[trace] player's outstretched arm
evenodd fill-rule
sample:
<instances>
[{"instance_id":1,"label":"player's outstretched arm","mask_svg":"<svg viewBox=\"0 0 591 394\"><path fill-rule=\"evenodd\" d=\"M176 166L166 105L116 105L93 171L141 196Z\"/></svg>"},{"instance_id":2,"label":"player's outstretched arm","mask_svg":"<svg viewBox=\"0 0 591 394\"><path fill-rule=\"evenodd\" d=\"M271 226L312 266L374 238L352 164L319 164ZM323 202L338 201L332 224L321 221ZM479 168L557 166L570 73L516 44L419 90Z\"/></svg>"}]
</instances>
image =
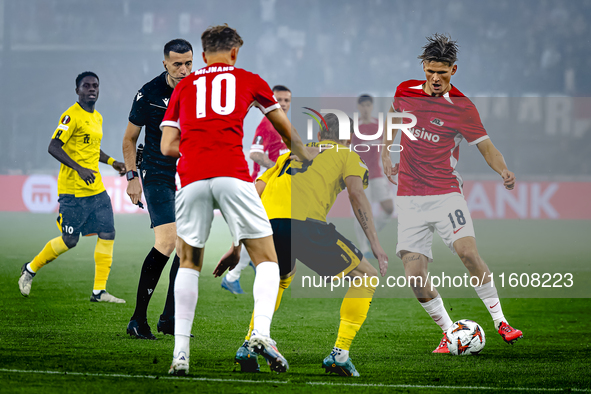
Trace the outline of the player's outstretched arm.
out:
<instances>
[{"instance_id":1,"label":"player's outstretched arm","mask_svg":"<svg viewBox=\"0 0 591 394\"><path fill-rule=\"evenodd\" d=\"M266 168L270 168L274 166L275 162L274 162L269 158L267 154L260 152L251 152L250 155L250 159L251 159L258 164Z\"/></svg>"},{"instance_id":2,"label":"player's outstretched arm","mask_svg":"<svg viewBox=\"0 0 591 394\"><path fill-rule=\"evenodd\" d=\"M356 217L368 239L370 243L374 256L378 259L381 275L385 276L388 266L388 259L387 255L380 244L375 227L371 206L363 190L363 180L358 176L348 176L345 181L349 195L350 202Z\"/></svg>"},{"instance_id":3,"label":"player's outstretched arm","mask_svg":"<svg viewBox=\"0 0 591 394\"><path fill-rule=\"evenodd\" d=\"M214 276L218 277L224 274L227 269L232 270L238 263L240 259L241 245L235 246L232 244L231 248L223 255L213 272Z\"/></svg>"},{"instance_id":4,"label":"player's outstretched arm","mask_svg":"<svg viewBox=\"0 0 591 394\"><path fill-rule=\"evenodd\" d=\"M278 131L287 147L304 162L311 161L313 158L308 151L302 141L296 129L291 124L291 123L282 109L278 108L266 114L267 117L277 131Z\"/></svg>"},{"instance_id":5,"label":"player's outstretched arm","mask_svg":"<svg viewBox=\"0 0 591 394\"><path fill-rule=\"evenodd\" d=\"M385 131L383 135L383 142L385 145L384 149L381 152L381 157L383 169L384 173L390 182L394 184L398 183L392 178L398 174L399 167L399 163L397 163L393 166L388 148L387 147L393 144L397 134L398 129L394 129L392 132L391 140L388 136L387 129L388 125L387 118L386 120L383 129ZM392 121L393 124L398 124L403 121L399 118L394 118ZM390 108L389 113L396 112L391 106Z\"/></svg>"},{"instance_id":6,"label":"player's outstretched arm","mask_svg":"<svg viewBox=\"0 0 591 394\"><path fill-rule=\"evenodd\" d=\"M96 171L81 166L70 157L62 148L64 144L62 140L56 139L52 139L50 143L48 148L48 152L61 163L75 170L79 175L83 179L87 185L92 184L95 180L94 174Z\"/></svg>"},{"instance_id":7,"label":"player's outstretched arm","mask_svg":"<svg viewBox=\"0 0 591 394\"><path fill-rule=\"evenodd\" d=\"M125 164L127 171L137 171L136 160L136 148L137 140L141 131L141 127L135 125L130 122L128 122L123 139L122 147ZM128 182L127 190L126 191L130 198L132 203L136 204L141 200L142 190L139 178L135 177Z\"/></svg>"},{"instance_id":8,"label":"player's outstretched arm","mask_svg":"<svg viewBox=\"0 0 591 394\"><path fill-rule=\"evenodd\" d=\"M267 183L259 179L257 179L255 185L255 187L260 198L262 196L262 192L263 193Z\"/></svg>"},{"instance_id":9,"label":"player's outstretched arm","mask_svg":"<svg viewBox=\"0 0 591 394\"><path fill-rule=\"evenodd\" d=\"M162 154L168 156L179 158L180 156L179 148L180 144L180 131L178 128L170 126L162 126L161 150Z\"/></svg>"},{"instance_id":10,"label":"player's outstretched arm","mask_svg":"<svg viewBox=\"0 0 591 394\"><path fill-rule=\"evenodd\" d=\"M126 168L124 163L117 161L114 159L112 159L111 165L114 169L118 171L120 176L124 176L126 172ZM103 163L108 164L111 159L112 158L101 150L100 151L99 162Z\"/></svg>"},{"instance_id":11,"label":"player's outstretched arm","mask_svg":"<svg viewBox=\"0 0 591 394\"><path fill-rule=\"evenodd\" d=\"M511 190L514 188L516 179L514 173L508 170L508 169L503 156L499 150L494 145L490 139L487 139L477 144L478 149L486 161L488 165L502 177L504 181L504 185L506 189Z\"/></svg>"}]
</instances>

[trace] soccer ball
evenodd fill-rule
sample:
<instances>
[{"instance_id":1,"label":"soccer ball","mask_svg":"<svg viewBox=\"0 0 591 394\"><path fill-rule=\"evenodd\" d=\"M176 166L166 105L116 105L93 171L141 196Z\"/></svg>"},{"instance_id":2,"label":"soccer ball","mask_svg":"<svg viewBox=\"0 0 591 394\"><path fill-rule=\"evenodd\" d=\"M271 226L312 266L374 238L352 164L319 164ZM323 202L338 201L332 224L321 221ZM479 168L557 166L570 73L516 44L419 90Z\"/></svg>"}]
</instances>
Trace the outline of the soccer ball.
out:
<instances>
[{"instance_id":1,"label":"soccer ball","mask_svg":"<svg viewBox=\"0 0 591 394\"><path fill-rule=\"evenodd\" d=\"M447 331L448 348L451 354L456 355L470 355L477 354L485 347L485 334L482 328L475 321L464 319L454 323Z\"/></svg>"}]
</instances>

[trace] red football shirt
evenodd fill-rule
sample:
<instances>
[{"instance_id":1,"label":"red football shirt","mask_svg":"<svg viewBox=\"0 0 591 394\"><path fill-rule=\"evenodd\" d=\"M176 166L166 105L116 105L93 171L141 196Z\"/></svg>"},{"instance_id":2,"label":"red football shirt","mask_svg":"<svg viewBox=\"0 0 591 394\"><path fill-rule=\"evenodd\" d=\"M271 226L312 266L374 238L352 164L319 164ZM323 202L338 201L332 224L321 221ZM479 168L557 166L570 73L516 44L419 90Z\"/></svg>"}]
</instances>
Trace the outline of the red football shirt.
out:
<instances>
[{"instance_id":1,"label":"red football shirt","mask_svg":"<svg viewBox=\"0 0 591 394\"><path fill-rule=\"evenodd\" d=\"M397 195L402 196L418 196L446 194L452 192L461 193L463 181L455 168L459 158L459 143L465 138L470 146L489 138L483 126L477 110L472 102L454 87L442 97L432 97L423 91L422 86L426 81L411 80L401 83L397 88L392 106L398 112L410 112L417 117L416 127L409 129L418 140L412 141L400 130L403 149L400 155L400 163Z\"/></svg>"},{"instance_id":2,"label":"red football shirt","mask_svg":"<svg viewBox=\"0 0 591 394\"><path fill-rule=\"evenodd\" d=\"M381 154L379 149L384 149L384 147L372 146L372 144L378 145L383 143L381 136L373 140L360 140L354 132L351 138L351 144L356 153L358 153L367 166L369 171L369 179L379 178L383 176L383 172L380 164L381 160ZM378 120L373 118L371 123L365 124L359 124L359 132L364 135L375 135L379 127Z\"/></svg>"},{"instance_id":3,"label":"red football shirt","mask_svg":"<svg viewBox=\"0 0 591 394\"><path fill-rule=\"evenodd\" d=\"M250 152L258 152L266 154L272 162L276 162L279 156L289 151L288 147L286 146L278 132L275 129L270 121L265 116L257 127ZM252 180L255 181L264 171L259 164L255 162L253 167Z\"/></svg>"},{"instance_id":4,"label":"red football shirt","mask_svg":"<svg viewBox=\"0 0 591 394\"><path fill-rule=\"evenodd\" d=\"M177 172L182 187L196 181L216 177L231 177L251 182L249 170L243 151L243 121L251 106L255 105L265 114L280 107L267 83L257 75L236 67L221 63L216 63L195 71L185 78L175 87L161 126L170 126L178 128L181 132L180 149L181 156L177 163Z\"/></svg>"}]
</instances>

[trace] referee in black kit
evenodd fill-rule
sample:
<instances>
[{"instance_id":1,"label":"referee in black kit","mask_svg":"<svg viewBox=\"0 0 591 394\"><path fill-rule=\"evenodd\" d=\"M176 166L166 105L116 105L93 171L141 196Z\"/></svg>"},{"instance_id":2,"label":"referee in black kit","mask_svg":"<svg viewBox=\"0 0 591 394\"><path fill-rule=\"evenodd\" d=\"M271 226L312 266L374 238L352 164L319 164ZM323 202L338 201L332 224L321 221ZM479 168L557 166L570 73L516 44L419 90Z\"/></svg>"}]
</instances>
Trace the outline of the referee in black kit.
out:
<instances>
[{"instance_id":1,"label":"referee in black kit","mask_svg":"<svg viewBox=\"0 0 591 394\"><path fill-rule=\"evenodd\" d=\"M163 64L166 71L144 85L138 92L134 98L123 142L123 151L127 172L127 192L133 204L140 204L142 189L138 176L141 176L148 210L155 235L155 244L146 257L142 267L137 294L136 308L127 327L127 334L142 339L156 339L147 322L147 310L150 299L171 253L175 250L176 236L175 213L175 185L176 159L162 155L160 148L161 134L160 126L174 88L183 78L191 73L193 56L192 46L187 40L175 39L164 45L164 57ZM179 259L176 253L170 271L168 292L164 310L157 324L157 331L174 336L174 284L179 265ZM142 155L136 155L136 144L142 127L145 127L145 145ZM136 157L140 159L141 163L136 165Z\"/></svg>"}]
</instances>

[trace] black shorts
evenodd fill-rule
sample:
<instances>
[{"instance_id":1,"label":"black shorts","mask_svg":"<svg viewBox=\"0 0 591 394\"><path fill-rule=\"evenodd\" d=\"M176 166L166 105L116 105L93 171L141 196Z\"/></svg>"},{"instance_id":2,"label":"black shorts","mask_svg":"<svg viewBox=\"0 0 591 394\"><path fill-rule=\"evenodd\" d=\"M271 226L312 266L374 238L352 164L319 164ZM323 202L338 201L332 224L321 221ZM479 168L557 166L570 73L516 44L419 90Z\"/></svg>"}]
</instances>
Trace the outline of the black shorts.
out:
<instances>
[{"instance_id":1,"label":"black shorts","mask_svg":"<svg viewBox=\"0 0 591 394\"><path fill-rule=\"evenodd\" d=\"M274 245L277 252L281 276L285 276L293 270L296 259L300 261L321 276L336 276L340 274L346 275L358 266L363 257L363 253L358 250L353 243L338 232L333 224L310 220L302 221L287 219L270 219L273 232Z\"/></svg>"},{"instance_id":2,"label":"black shorts","mask_svg":"<svg viewBox=\"0 0 591 394\"><path fill-rule=\"evenodd\" d=\"M142 166L140 173L142 180L143 189L151 222L151 228L166 224L175 222L175 197L176 187L174 181L174 173L160 171L147 167Z\"/></svg>"},{"instance_id":3,"label":"black shorts","mask_svg":"<svg viewBox=\"0 0 591 394\"><path fill-rule=\"evenodd\" d=\"M58 197L59 207L59 215L57 219L57 223L63 234L74 235L82 234L83 235L91 235L101 233L115 233L113 211L110 198L105 190L101 193L93 196L85 197L76 197L70 194L63 194Z\"/></svg>"}]
</instances>

